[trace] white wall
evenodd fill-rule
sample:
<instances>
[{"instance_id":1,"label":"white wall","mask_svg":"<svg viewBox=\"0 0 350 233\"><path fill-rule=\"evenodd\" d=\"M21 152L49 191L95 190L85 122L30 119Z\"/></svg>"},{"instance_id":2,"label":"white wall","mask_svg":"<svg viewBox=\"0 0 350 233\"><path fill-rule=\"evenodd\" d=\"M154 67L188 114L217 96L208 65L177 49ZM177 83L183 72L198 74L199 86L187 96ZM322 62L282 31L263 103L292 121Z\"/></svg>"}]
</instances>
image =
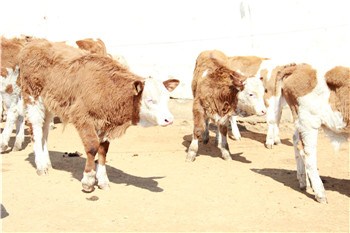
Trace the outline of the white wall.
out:
<instances>
[{"instance_id":1,"label":"white wall","mask_svg":"<svg viewBox=\"0 0 350 233\"><path fill-rule=\"evenodd\" d=\"M100 38L105 41L108 51L112 54L120 54L124 56L134 72L144 76L152 75L160 79L165 79L169 76L176 77L182 81L180 88L173 93L174 97L185 98L191 98L190 84L196 57L201 51L209 49L219 49L230 55L257 55L278 59L284 62L305 62L322 64L329 62L336 64L350 65L350 18L347 0L206 0L21 0L10 0L1 2L0 27L0 34L10 37L24 34L47 38L54 41L73 40L89 37Z\"/></svg>"}]
</instances>

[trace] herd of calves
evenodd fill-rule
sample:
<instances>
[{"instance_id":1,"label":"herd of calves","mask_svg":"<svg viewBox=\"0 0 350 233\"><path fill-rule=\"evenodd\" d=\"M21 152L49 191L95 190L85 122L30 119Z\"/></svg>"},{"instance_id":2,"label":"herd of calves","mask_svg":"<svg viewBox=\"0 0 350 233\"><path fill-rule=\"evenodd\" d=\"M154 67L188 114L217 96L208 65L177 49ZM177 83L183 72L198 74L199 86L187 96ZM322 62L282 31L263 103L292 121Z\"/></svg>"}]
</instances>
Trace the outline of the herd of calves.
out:
<instances>
[{"instance_id":1,"label":"herd of calves","mask_svg":"<svg viewBox=\"0 0 350 233\"><path fill-rule=\"evenodd\" d=\"M153 126L166 126L172 124L173 117L168 108L169 94L180 84L178 79L169 79L162 82L151 77L143 78L131 72L126 64L108 54L104 43L100 40L86 39L77 41L75 46L71 46L64 42L51 42L45 39L26 37L8 39L1 36L1 42L0 119L7 118L0 139L0 152L8 152L8 143L14 124L16 124L16 139L12 150L21 150L24 139L25 118L31 129L37 174L46 174L51 167L47 143L48 134L53 117L58 116L62 122L73 124L81 137L87 157L82 181L83 189L88 192L93 191L95 185L102 189L109 189L109 183L105 163L110 140L122 135L130 125ZM231 157L227 141L228 126L230 122L234 139L241 139L236 120L237 115L265 115L268 126L265 147L270 148L280 142L279 129L282 108L286 103L291 108L295 126L293 141L297 166L297 178L302 189L311 186L318 202L327 203L325 191L317 169L317 143L318 131L321 125L335 147L339 147L340 143L349 139L350 115L350 68L341 66L317 69L308 64L279 64L271 59L252 56L237 56L229 57L217 50L201 52L197 58L192 80L193 104L193 137L187 153L186 161L194 161L197 155L199 138L205 144L209 139L208 123L216 124L218 146L224 159L229 161ZM98 163L95 164L95 154L98 154Z\"/></svg>"}]
</instances>

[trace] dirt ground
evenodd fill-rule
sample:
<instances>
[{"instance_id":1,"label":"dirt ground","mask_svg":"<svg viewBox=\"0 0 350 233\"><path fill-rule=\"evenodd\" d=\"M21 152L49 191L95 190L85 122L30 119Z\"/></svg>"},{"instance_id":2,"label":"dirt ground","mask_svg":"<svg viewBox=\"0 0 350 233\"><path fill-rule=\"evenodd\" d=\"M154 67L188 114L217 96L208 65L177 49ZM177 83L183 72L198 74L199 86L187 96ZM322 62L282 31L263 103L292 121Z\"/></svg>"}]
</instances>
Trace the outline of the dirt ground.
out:
<instances>
[{"instance_id":1,"label":"dirt ground","mask_svg":"<svg viewBox=\"0 0 350 233\"><path fill-rule=\"evenodd\" d=\"M69 124L63 132L62 124L56 124L56 128L49 133L49 149L53 168L47 176L38 176L35 171L32 144L28 135L25 150L2 154L2 189L1 216L2 232L20 231L41 232L77 232L166 231L226 231L230 232L245 231L264 231L349 232L349 204L350 190L349 167L349 145L343 145L338 153L334 152L330 144L321 131L319 136L318 151L318 164L320 174L325 186L329 204L320 204L315 201L311 190L305 192L299 191L292 142L293 127L288 113L284 113L281 128L282 144L268 150L264 146L266 123L245 121L240 123L242 137L241 141L228 140L233 160L228 162L220 158L219 151L215 146L215 136L213 131L208 145L200 144L199 155L193 163L185 163L186 151L190 143L193 125L191 108L192 100L171 100L170 108L176 119L173 125L166 127L142 128L134 126L129 128L122 138L112 141L108 155L107 172L109 176L111 189L107 191L96 189L91 193L82 193L81 180L86 156L70 157L64 154L77 151L83 153L83 147L75 129Z\"/></svg>"}]
</instances>

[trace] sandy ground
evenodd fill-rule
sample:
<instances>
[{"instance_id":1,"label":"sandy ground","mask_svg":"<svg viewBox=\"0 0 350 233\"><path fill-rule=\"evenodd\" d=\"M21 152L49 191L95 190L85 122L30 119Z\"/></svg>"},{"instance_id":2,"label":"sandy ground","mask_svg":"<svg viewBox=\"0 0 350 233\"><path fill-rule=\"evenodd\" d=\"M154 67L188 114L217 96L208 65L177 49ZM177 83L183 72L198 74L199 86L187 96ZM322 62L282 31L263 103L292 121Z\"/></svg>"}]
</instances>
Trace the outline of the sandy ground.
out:
<instances>
[{"instance_id":1,"label":"sandy ground","mask_svg":"<svg viewBox=\"0 0 350 233\"><path fill-rule=\"evenodd\" d=\"M266 124L241 122L242 141L228 140L233 160L228 162L222 160L214 143L214 132L211 132L211 137L208 145L200 145L199 155L193 163L185 163L186 151L190 143L193 125L191 109L193 101L171 100L170 107L176 118L175 123L168 127L158 127L150 128L130 127L122 138L112 141L108 156L107 170L112 188L108 191L97 189L91 193L83 193L80 182L85 162L85 155L78 157L63 156L65 152L83 152L83 147L75 130L70 124L63 130L62 124L56 124L56 128L49 133L49 147L53 168L47 176L38 176L35 171L32 144L28 136L25 150L2 154L2 186L1 223L3 232L20 231L42 232L89 231L226 231L316 231L349 232L349 202L350 190L349 167L349 145L344 145L338 153L333 152L330 144L321 131L319 136L318 159L319 172L324 183L329 204L321 204L315 201L312 191L302 192L298 187L292 140L293 127L285 113L281 128L282 144L271 150L266 149L263 144L265 138Z\"/></svg>"}]
</instances>

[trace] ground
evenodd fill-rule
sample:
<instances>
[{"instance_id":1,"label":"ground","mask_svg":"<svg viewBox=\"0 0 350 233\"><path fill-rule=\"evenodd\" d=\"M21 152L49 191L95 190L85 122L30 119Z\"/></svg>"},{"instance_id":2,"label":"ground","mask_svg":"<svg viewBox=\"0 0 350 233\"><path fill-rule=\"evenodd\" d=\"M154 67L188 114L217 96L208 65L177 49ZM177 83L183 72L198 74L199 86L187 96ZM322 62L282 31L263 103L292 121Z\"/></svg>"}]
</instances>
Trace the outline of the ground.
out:
<instances>
[{"instance_id":1,"label":"ground","mask_svg":"<svg viewBox=\"0 0 350 233\"><path fill-rule=\"evenodd\" d=\"M319 136L318 151L318 168L325 186L328 204L321 204L315 201L312 189L305 192L299 190L292 142L293 126L289 119L289 115L284 113L281 128L282 144L269 150L264 147L266 123L258 120L240 122L242 141L228 140L233 160L226 162L219 155L219 151L215 146L215 135L213 131L208 145L200 144L199 155L193 163L185 162L186 151L190 143L193 125L191 108L192 100L171 100L170 107L176 119L173 125L166 127L143 128L134 126L130 127L122 138L112 141L108 155L107 170L111 184L108 191L96 189L91 193L82 192L81 180L86 156L71 157L64 153L83 152L83 147L76 131L71 125L67 125L63 131L63 124L56 124L56 128L49 133L49 149L53 168L47 176L38 176L35 171L32 144L28 135L25 150L2 154L2 188L1 217L2 231L7 232L17 231L44 232L123 231L227 231L231 232L244 231L296 231L349 232L349 204L350 190L349 167L349 145L344 145L338 153L334 152L328 140L321 131Z\"/></svg>"}]
</instances>

